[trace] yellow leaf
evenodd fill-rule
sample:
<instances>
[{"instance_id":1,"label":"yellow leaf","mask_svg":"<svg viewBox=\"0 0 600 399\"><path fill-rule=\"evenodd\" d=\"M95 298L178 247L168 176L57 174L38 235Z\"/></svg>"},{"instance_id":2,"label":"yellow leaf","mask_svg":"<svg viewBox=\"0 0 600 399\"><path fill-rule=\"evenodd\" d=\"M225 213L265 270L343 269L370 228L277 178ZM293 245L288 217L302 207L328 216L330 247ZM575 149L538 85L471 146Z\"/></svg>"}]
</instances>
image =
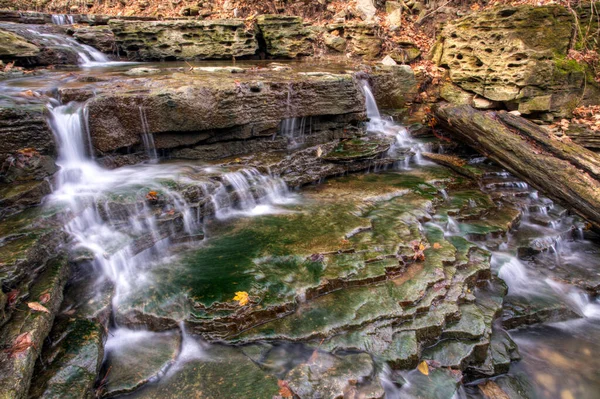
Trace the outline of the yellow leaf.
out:
<instances>
[{"instance_id":1,"label":"yellow leaf","mask_svg":"<svg viewBox=\"0 0 600 399\"><path fill-rule=\"evenodd\" d=\"M33 310L48 313L50 313L48 309L39 303L37 302L30 302L26 305Z\"/></svg>"},{"instance_id":2,"label":"yellow leaf","mask_svg":"<svg viewBox=\"0 0 600 399\"><path fill-rule=\"evenodd\" d=\"M426 248L421 242L419 245L419 250L422 251L426 249Z\"/></svg>"},{"instance_id":3,"label":"yellow leaf","mask_svg":"<svg viewBox=\"0 0 600 399\"><path fill-rule=\"evenodd\" d=\"M425 375L429 375L429 369L428 365L426 361L422 361L418 366L417 368L421 373Z\"/></svg>"},{"instance_id":4,"label":"yellow leaf","mask_svg":"<svg viewBox=\"0 0 600 399\"><path fill-rule=\"evenodd\" d=\"M239 292L236 292L234 297L233 300L238 301L238 302L240 306L244 306L248 304L249 302L249 295L247 292L243 291Z\"/></svg>"},{"instance_id":5,"label":"yellow leaf","mask_svg":"<svg viewBox=\"0 0 600 399\"><path fill-rule=\"evenodd\" d=\"M441 244L440 244L436 242L436 243L433 244L433 249L437 249L436 250L441 248Z\"/></svg>"}]
</instances>

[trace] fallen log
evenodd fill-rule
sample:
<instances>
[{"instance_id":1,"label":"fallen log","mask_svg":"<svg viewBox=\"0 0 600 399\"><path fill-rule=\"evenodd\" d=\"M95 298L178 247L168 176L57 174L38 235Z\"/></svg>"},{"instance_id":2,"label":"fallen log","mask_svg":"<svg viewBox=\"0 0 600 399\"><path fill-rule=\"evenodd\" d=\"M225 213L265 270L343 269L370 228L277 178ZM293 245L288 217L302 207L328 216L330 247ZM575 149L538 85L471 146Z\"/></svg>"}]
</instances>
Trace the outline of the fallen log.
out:
<instances>
[{"instance_id":1,"label":"fallen log","mask_svg":"<svg viewBox=\"0 0 600 399\"><path fill-rule=\"evenodd\" d=\"M454 134L457 138L539 190L549 197L572 209L592 224L595 228L600 229L600 182L596 179L600 174L600 156L574 143L564 143L557 140L542 128L520 117L509 114L504 111L489 112L478 111L469 106L459 106L443 103L432 107L440 126Z\"/></svg>"}]
</instances>

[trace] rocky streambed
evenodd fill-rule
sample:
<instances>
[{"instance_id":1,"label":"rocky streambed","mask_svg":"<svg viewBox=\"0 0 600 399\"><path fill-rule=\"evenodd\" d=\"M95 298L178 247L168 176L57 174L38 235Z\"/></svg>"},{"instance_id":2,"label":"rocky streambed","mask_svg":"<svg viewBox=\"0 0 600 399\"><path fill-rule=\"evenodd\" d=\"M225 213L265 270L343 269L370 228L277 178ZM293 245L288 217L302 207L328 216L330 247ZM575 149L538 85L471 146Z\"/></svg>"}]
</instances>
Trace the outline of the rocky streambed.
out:
<instances>
[{"instance_id":1,"label":"rocky streambed","mask_svg":"<svg viewBox=\"0 0 600 399\"><path fill-rule=\"evenodd\" d=\"M166 397L249 398L292 397L417 398L490 397L501 392L509 397L593 397L597 384L594 372L579 373L581 357L593 365L598 312L597 235L571 210L562 208L492 162L424 127L418 107L400 112L403 124L380 114L376 103L402 107L417 93L418 78L408 66L393 66L365 71L342 64L309 66L303 63L240 62L226 63L110 64L102 68L43 71L4 82L0 105L3 164L1 262L0 398ZM137 40L129 29L145 22L115 22L129 41ZM571 350L588 333L585 348L573 355L557 354L557 348ZM305 51L284 37L273 38L290 51ZM272 20L263 19L265 40ZM550 365L541 369L539 359L548 359ZM442 121L452 131L452 118Z\"/></svg>"}]
</instances>

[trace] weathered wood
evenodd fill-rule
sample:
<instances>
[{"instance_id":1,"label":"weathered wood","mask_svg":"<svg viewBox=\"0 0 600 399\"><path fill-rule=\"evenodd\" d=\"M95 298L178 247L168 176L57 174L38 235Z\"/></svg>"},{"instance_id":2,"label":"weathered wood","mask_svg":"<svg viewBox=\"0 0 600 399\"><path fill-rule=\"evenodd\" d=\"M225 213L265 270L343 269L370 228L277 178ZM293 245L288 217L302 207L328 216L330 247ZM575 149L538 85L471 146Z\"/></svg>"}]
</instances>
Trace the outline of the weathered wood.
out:
<instances>
[{"instance_id":1,"label":"weathered wood","mask_svg":"<svg viewBox=\"0 0 600 399\"><path fill-rule=\"evenodd\" d=\"M600 183L596 178L600 171L600 163L597 155L574 143L555 142L545 130L519 117L503 112L486 112L478 111L469 106L456 106L448 104L438 104L432 109L441 126L456 135L459 139L555 200L569 207L593 224L596 228L600 228Z\"/></svg>"}]
</instances>

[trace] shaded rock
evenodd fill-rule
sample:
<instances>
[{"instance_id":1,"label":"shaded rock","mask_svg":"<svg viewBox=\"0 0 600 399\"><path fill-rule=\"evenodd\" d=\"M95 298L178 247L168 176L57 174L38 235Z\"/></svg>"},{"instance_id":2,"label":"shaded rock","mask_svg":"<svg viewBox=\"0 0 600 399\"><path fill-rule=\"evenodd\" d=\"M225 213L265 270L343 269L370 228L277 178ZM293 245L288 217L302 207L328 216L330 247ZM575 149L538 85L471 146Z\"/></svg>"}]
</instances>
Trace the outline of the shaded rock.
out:
<instances>
[{"instance_id":1,"label":"shaded rock","mask_svg":"<svg viewBox=\"0 0 600 399\"><path fill-rule=\"evenodd\" d=\"M42 180L40 181L34 181L19 183L11 183L8 185L0 185L0 207L4 208L0 212L0 216L6 216L22 209L40 204L43 198L52 192L50 184L47 180Z\"/></svg>"},{"instance_id":2,"label":"shaded rock","mask_svg":"<svg viewBox=\"0 0 600 399\"><path fill-rule=\"evenodd\" d=\"M256 20L259 38L265 41L267 54L274 57L293 58L300 56L313 55L313 48L312 46L313 36L310 30L304 26L302 17L273 15L259 15Z\"/></svg>"},{"instance_id":3,"label":"shaded rock","mask_svg":"<svg viewBox=\"0 0 600 399\"><path fill-rule=\"evenodd\" d=\"M433 57L439 65L449 68L451 80L466 90L474 92L487 99L514 104L521 113L532 113L541 111L552 112L557 115L569 115L583 94L585 77L584 69L575 61L566 59L572 29L573 19L571 13L564 7L553 5L540 7L525 6L513 7L499 7L472 14L445 26ZM477 37L477 42L471 39Z\"/></svg>"},{"instance_id":4,"label":"shaded rock","mask_svg":"<svg viewBox=\"0 0 600 399\"><path fill-rule=\"evenodd\" d=\"M258 47L253 33L247 31L243 20L220 20L202 21L182 20L151 22L110 20L109 25L114 34L119 52L131 60L148 61L157 60L227 59L244 57L254 55Z\"/></svg>"}]
</instances>

